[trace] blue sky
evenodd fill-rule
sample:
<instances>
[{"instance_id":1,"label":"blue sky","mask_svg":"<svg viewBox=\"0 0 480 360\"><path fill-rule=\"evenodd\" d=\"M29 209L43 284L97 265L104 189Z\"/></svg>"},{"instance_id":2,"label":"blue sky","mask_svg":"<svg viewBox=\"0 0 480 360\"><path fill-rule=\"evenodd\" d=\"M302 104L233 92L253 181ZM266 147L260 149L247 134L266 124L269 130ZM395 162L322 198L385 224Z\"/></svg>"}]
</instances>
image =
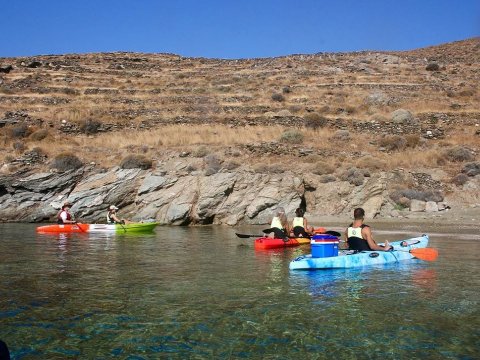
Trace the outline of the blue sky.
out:
<instances>
[{"instance_id":1,"label":"blue sky","mask_svg":"<svg viewBox=\"0 0 480 360\"><path fill-rule=\"evenodd\" d=\"M370 50L406 50L479 36L480 32L480 0L254 0L128 0L11 0L1 6L0 32L3 36L0 45L0 57L28 56L32 55L121 51L130 51L154 53L173 53L185 56L217 58L235 58L268 57L292 54Z\"/></svg>"}]
</instances>

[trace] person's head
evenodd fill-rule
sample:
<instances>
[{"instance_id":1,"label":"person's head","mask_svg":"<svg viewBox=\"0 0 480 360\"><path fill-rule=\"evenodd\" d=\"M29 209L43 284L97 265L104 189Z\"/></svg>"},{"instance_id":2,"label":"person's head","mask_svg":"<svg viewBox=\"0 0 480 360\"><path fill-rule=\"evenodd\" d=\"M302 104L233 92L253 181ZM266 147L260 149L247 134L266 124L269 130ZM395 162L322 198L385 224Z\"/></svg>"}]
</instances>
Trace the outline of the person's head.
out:
<instances>
[{"instance_id":1,"label":"person's head","mask_svg":"<svg viewBox=\"0 0 480 360\"><path fill-rule=\"evenodd\" d=\"M302 208L297 208L295 212L296 216L299 217L303 217L305 212L304 211Z\"/></svg>"},{"instance_id":2,"label":"person's head","mask_svg":"<svg viewBox=\"0 0 480 360\"><path fill-rule=\"evenodd\" d=\"M357 220L363 220L365 216L365 212L363 208L356 208L354 211L354 219Z\"/></svg>"},{"instance_id":3,"label":"person's head","mask_svg":"<svg viewBox=\"0 0 480 360\"><path fill-rule=\"evenodd\" d=\"M109 208L110 212L116 212L116 210L120 209L114 205L111 205Z\"/></svg>"},{"instance_id":4,"label":"person's head","mask_svg":"<svg viewBox=\"0 0 480 360\"><path fill-rule=\"evenodd\" d=\"M67 202L64 203L62 207L62 210L68 209L72 207L72 203L71 203L67 201Z\"/></svg>"}]
</instances>

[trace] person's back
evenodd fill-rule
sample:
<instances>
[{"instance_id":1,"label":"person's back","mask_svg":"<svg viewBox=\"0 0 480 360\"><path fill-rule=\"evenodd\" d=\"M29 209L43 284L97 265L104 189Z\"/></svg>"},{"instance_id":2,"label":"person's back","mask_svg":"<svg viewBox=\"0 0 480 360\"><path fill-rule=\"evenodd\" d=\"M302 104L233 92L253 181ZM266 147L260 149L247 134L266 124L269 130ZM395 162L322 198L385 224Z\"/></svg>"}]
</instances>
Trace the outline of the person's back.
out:
<instances>
[{"instance_id":1,"label":"person's back","mask_svg":"<svg viewBox=\"0 0 480 360\"><path fill-rule=\"evenodd\" d=\"M361 251L368 251L372 250L363 236L362 233L362 229L369 226L365 224L356 224L352 223L347 229L347 241L349 249Z\"/></svg>"},{"instance_id":2,"label":"person's back","mask_svg":"<svg viewBox=\"0 0 480 360\"><path fill-rule=\"evenodd\" d=\"M275 215L272 219L270 226L272 228L276 228L282 230L284 229L283 225L282 225L280 217L276 216Z\"/></svg>"},{"instance_id":3,"label":"person's back","mask_svg":"<svg viewBox=\"0 0 480 360\"><path fill-rule=\"evenodd\" d=\"M306 224L306 220L304 217L304 210L301 208L297 208L295 212L297 216L293 219L292 223L292 227L293 235L297 237L309 237L309 234L307 233Z\"/></svg>"},{"instance_id":4,"label":"person's back","mask_svg":"<svg viewBox=\"0 0 480 360\"><path fill-rule=\"evenodd\" d=\"M370 226L364 224L365 212L362 208L356 208L354 211L354 221L350 224L345 233L346 238L349 249L353 250L362 251L387 251L391 249L391 247L387 241L385 241L385 246L377 245L372 236L371 230Z\"/></svg>"},{"instance_id":5,"label":"person's back","mask_svg":"<svg viewBox=\"0 0 480 360\"><path fill-rule=\"evenodd\" d=\"M286 217L284 209L280 207L280 208L277 209L276 214L272 219L270 227L272 232L274 233L274 237L277 238L285 238L287 237L289 232L288 225L288 221Z\"/></svg>"}]
</instances>

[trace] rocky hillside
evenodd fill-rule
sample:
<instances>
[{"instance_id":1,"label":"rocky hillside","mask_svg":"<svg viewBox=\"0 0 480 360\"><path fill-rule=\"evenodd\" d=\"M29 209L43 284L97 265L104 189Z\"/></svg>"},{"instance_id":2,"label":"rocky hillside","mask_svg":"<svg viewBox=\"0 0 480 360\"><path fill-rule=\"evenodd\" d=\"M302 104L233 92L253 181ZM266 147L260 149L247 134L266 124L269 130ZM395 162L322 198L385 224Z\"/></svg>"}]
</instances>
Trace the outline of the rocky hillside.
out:
<instances>
[{"instance_id":1,"label":"rocky hillside","mask_svg":"<svg viewBox=\"0 0 480 360\"><path fill-rule=\"evenodd\" d=\"M302 125L306 114L317 112L327 117L331 122L340 121L342 127L354 122L381 118L400 108L407 108L424 120L436 113L444 113L464 121L478 117L478 80L480 48L478 38L454 43L402 53L361 52L357 53L322 53L311 55L294 55L276 58L233 60L190 58L166 54L112 53L77 55L47 55L28 58L0 58L0 65L3 70L0 76L0 109L4 114L3 124L34 118L48 126L68 132L77 130L87 120L100 121L104 130L126 125L137 128L156 126L169 123L225 123L234 125L279 123L289 125Z\"/></svg>"},{"instance_id":2,"label":"rocky hillside","mask_svg":"<svg viewBox=\"0 0 480 360\"><path fill-rule=\"evenodd\" d=\"M88 219L98 220L109 203L121 204L131 216L154 218L166 224L264 222L279 203L290 211L302 205L312 214L329 215L349 213L353 205L365 205L371 216L401 216L406 211L437 211L449 206L477 206L479 189L480 99L478 88L480 77L480 47L478 38L405 52L323 53L272 58L231 60L188 58L170 54L112 53L76 55L45 55L26 58L0 58L0 140L4 145L0 150L0 199L2 220L44 221L50 218L63 199L76 200L76 210Z\"/></svg>"}]
</instances>

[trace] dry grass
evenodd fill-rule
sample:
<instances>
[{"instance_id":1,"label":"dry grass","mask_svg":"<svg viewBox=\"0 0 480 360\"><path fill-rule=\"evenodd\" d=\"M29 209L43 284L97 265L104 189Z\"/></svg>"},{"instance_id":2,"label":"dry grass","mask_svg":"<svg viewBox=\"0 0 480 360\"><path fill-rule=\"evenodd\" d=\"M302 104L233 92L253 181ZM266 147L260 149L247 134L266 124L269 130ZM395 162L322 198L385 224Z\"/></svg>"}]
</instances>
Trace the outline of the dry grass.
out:
<instances>
[{"instance_id":1,"label":"dry grass","mask_svg":"<svg viewBox=\"0 0 480 360\"><path fill-rule=\"evenodd\" d=\"M93 136L49 134L46 138L37 140L30 138L21 139L25 144L25 152L37 146L51 159L60 153L69 152L76 154L85 163L94 162L102 166L115 166L120 164L120 159L132 153L144 155L153 159L160 159L169 150L180 152L189 151L194 157L202 157L226 148L256 143L280 142L285 130L291 130L291 128L276 126L231 127L224 125L216 125L212 126L202 125L189 126L185 125L167 125L158 129L145 131L124 130L111 133L99 133ZM452 134L447 140L429 141L423 144L421 149L406 147L403 152L386 153L379 151L377 146L369 143L372 138L368 133L358 133L348 141L334 141L335 130L330 128L320 128L316 129L302 128L294 130L305 137L303 143L288 145L311 148L321 152L325 151L335 155L327 157L317 155L301 158L293 158L289 160L288 156L282 156L285 162L293 162L319 174L339 173L353 166L362 169L367 169L373 172L393 170L400 167L411 171L419 167L439 167L448 165L444 156L444 150L459 144L475 149L478 145L478 135L473 135L475 127L470 127ZM245 159L244 154L234 160L242 164L258 161L263 165L270 161L268 157L257 159L249 157ZM14 149L14 139L4 135L2 141L6 148ZM363 155L357 158L350 157L349 153L361 151ZM411 135L412 146L418 145L418 136ZM4 151L2 155L7 162L8 151Z\"/></svg>"},{"instance_id":2,"label":"dry grass","mask_svg":"<svg viewBox=\"0 0 480 360\"><path fill-rule=\"evenodd\" d=\"M93 138L82 136L75 137L81 146L86 146L117 149L120 143L122 147L139 146L145 146L154 148L163 147L173 148L196 145L202 145L227 146L243 144L262 141L276 141L285 128L280 126L264 127L251 127L233 128L221 125L209 126L195 125L197 126L175 125L167 125L155 130L141 131L133 131L123 130L115 133L101 134Z\"/></svg>"},{"instance_id":3,"label":"dry grass","mask_svg":"<svg viewBox=\"0 0 480 360\"><path fill-rule=\"evenodd\" d=\"M384 170L392 170L398 168L402 168L412 170L422 167L430 168L431 167L438 167L439 160L442 156L439 151L436 147L434 148L426 149L422 151L408 150L401 153L388 154L379 154L378 157L385 165Z\"/></svg>"},{"instance_id":4,"label":"dry grass","mask_svg":"<svg viewBox=\"0 0 480 360\"><path fill-rule=\"evenodd\" d=\"M474 149L479 147L480 140L478 135L475 135L475 131L479 130L480 128L479 126L468 126L455 130L450 133L447 140L445 141L445 145L457 145L466 146L470 147ZM479 122L480 125L480 119Z\"/></svg>"}]
</instances>

